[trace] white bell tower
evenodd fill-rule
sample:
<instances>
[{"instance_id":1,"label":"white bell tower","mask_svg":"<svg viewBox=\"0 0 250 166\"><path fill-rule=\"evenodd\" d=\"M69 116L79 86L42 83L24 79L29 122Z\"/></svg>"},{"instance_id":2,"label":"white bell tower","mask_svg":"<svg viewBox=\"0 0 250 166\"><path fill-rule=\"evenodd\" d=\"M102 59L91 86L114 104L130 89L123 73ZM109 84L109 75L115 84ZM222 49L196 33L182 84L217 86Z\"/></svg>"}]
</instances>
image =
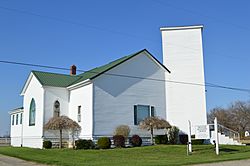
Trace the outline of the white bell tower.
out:
<instances>
[{"instance_id":1,"label":"white bell tower","mask_svg":"<svg viewBox=\"0 0 250 166\"><path fill-rule=\"evenodd\" d=\"M198 125L207 124L206 107L205 90L204 83L205 85L204 76L203 51L202 44L202 32L203 26L200 25L196 26L170 27L160 28L162 35L163 59L163 63L171 72L170 74L166 73L166 102L167 120L172 124L180 128L183 132L187 133L188 129L188 120L190 120L193 125Z\"/></svg>"}]
</instances>

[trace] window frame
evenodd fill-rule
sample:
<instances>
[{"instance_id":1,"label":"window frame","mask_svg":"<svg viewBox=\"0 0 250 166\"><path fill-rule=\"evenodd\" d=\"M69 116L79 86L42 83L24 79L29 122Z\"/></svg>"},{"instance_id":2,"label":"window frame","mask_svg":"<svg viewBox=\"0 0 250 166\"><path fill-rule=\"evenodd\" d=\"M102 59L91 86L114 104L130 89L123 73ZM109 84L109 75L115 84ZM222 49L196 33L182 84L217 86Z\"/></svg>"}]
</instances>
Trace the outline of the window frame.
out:
<instances>
[{"instance_id":1,"label":"window frame","mask_svg":"<svg viewBox=\"0 0 250 166\"><path fill-rule=\"evenodd\" d=\"M148 117L154 117L156 113L155 112L155 106L151 105L136 104L138 105L134 105L134 125L139 125L141 121L139 123L138 118L138 108L139 106L148 107ZM144 120L146 118L145 116Z\"/></svg>"},{"instance_id":2,"label":"window frame","mask_svg":"<svg viewBox=\"0 0 250 166\"><path fill-rule=\"evenodd\" d=\"M13 114L12 117L12 125L15 125L15 114Z\"/></svg>"},{"instance_id":3,"label":"window frame","mask_svg":"<svg viewBox=\"0 0 250 166\"><path fill-rule=\"evenodd\" d=\"M19 118L19 114L16 114L16 118L15 119L16 125L18 125Z\"/></svg>"},{"instance_id":4,"label":"window frame","mask_svg":"<svg viewBox=\"0 0 250 166\"><path fill-rule=\"evenodd\" d=\"M23 122L23 113L20 113L20 124L24 123Z\"/></svg>"},{"instance_id":5,"label":"window frame","mask_svg":"<svg viewBox=\"0 0 250 166\"><path fill-rule=\"evenodd\" d=\"M77 121L80 122L81 122L81 114L82 110L81 109L81 105L79 105L78 108L77 117Z\"/></svg>"},{"instance_id":6,"label":"window frame","mask_svg":"<svg viewBox=\"0 0 250 166\"><path fill-rule=\"evenodd\" d=\"M36 116L36 104L34 99L33 97L30 103L29 114L29 126L35 126ZM33 118L35 119L32 119Z\"/></svg>"},{"instance_id":7,"label":"window frame","mask_svg":"<svg viewBox=\"0 0 250 166\"><path fill-rule=\"evenodd\" d=\"M54 103L53 108L53 117L59 117L60 115L60 105L61 105L59 101L57 99ZM57 102L58 104L58 109L56 106Z\"/></svg>"}]
</instances>

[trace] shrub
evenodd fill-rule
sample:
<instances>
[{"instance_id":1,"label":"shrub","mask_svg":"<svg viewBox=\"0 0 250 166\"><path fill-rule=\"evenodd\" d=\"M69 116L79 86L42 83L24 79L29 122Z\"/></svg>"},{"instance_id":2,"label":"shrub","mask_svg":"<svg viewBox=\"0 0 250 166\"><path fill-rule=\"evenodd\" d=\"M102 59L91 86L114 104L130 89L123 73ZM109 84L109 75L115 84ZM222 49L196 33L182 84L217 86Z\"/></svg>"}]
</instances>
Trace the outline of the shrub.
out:
<instances>
[{"instance_id":1,"label":"shrub","mask_svg":"<svg viewBox=\"0 0 250 166\"><path fill-rule=\"evenodd\" d=\"M142 141L141 137L137 135L133 135L130 139L129 141L131 145L132 144L133 147L140 147L142 145Z\"/></svg>"},{"instance_id":2,"label":"shrub","mask_svg":"<svg viewBox=\"0 0 250 166\"><path fill-rule=\"evenodd\" d=\"M111 142L109 138L107 137L101 137L100 139L99 137L97 144L99 148L104 149L109 149L111 146Z\"/></svg>"},{"instance_id":3,"label":"shrub","mask_svg":"<svg viewBox=\"0 0 250 166\"><path fill-rule=\"evenodd\" d=\"M181 144L187 144L188 140L188 135L187 135L181 134L183 135L179 135L179 140Z\"/></svg>"},{"instance_id":4,"label":"shrub","mask_svg":"<svg viewBox=\"0 0 250 166\"><path fill-rule=\"evenodd\" d=\"M125 147L125 139L123 135L117 135L113 136L114 145L119 148L124 147Z\"/></svg>"},{"instance_id":5,"label":"shrub","mask_svg":"<svg viewBox=\"0 0 250 166\"><path fill-rule=\"evenodd\" d=\"M169 136L169 143L172 144L177 144L178 140L179 129L175 126L172 126L169 130L169 134L168 132Z\"/></svg>"},{"instance_id":6,"label":"shrub","mask_svg":"<svg viewBox=\"0 0 250 166\"><path fill-rule=\"evenodd\" d=\"M43 141L43 148L48 149L52 148L52 142L48 140L49 141Z\"/></svg>"},{"instance_id":7,"label":"shrub","mask_svg":"<svg viewBox=\"0 0 250 166\"><path fill-rule=\"evenodd\" d=\"M130 130L129 126L125 125L121 125L117 127L114 132L114 135L121 135L125 137L126 140L130 132Z\"/></svg>"},{"instance_id":8,"label":"shrub","mask_svg":"<svg viewBox=\"0 0 250 166\"><path fill-rule=\"evenodd\" d=\"M157 135L155 138L155 143L158 144L167 144L168 142L168 136L166 135Z\"/></svg>"},{"instance_id":9,"label":"shrub","mask_svg":"<svg viewBox=\"0 0 250 166\"><path fill-rule=\"evenodd\" d=\"M76 141L75 140L76 149L93 149L95 147L93 141L92 140L88 140L80 139Z\"/></svg>"},{"instance_id":10,"label":"shrub","mask_svg":"<svg viewBox=\"0 0 250 166\"><path fill-rule=\"evenodd\" d=\"M197 140L192 140L192 145L202 145L203 144L205 140L203 139L195 139Z\"/></svg>"}]
</instances>

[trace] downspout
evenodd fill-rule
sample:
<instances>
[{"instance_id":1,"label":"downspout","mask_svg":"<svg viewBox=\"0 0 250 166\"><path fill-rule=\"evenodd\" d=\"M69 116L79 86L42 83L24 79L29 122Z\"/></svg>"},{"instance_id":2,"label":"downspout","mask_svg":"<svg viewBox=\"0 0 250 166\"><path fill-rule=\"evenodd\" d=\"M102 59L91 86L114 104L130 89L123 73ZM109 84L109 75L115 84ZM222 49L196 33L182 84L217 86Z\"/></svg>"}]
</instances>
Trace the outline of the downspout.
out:
<instances>
[{"instance_id":1,"label":"downspout","mask_svg":"<svg viewBox=\"0 0 250 166\"><path fill-rule=\"evenodd\" d=\"M43 101L42 115L43 118L42 121L43 119L42 124L42 138L41 136L43 142L44 140L44 129L43 125L44 127L45 117L45 109L44 111L45 105L45 90L42 86L43 92L43 99L42 103Z\"/></svg>"},{"instance_id":2,"label":"downspout","mask_svg":"<svg viewBox=\"0 0 250 166\"><path fill-rule=\"evenodd\" d=\"M91 135L93 141L94 139L94 94L95 96L94 89L94 83L92 80L92 111L91 109L92 113L92 137Z\"/></svg>"},{"instance_id":3,"label":"downspout","mask_svg":"<svg viewBox=\"0 0 250 166\"><path fill-rule=\"evenodd\" d=\"M22 114L22 118L21 131L21 147L23 147L23 124L24 120L23 122L24 117L23 119L24 115L24 111L20 114Z\"/></svg>"}]
</instances>

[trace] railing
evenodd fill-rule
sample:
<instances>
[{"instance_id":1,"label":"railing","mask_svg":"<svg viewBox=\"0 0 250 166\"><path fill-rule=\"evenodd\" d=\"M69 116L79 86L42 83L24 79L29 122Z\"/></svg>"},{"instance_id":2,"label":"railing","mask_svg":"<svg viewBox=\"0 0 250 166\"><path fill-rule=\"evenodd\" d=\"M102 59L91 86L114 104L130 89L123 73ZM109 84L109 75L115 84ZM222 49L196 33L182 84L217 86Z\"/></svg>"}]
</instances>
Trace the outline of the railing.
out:
<instances>
[{"instance_id":1,"label":"railing","mask_svg":"<svg viewBox=\"0 0 250 166\"><path fill-rule=\"evenodd\" d=\"M228 138L232 138L234 140L238 140L236 141L240 142L240 133L224 126L220 124L218 124L218 132L224 135L230 137ZM214 124L208 124L210 127L210 131L213 130L214 130Z\"/></svg>"},{"instance_id":2,"label":"railing","mask_svg":"<svg viewBox=\"0 0 250 166\"><path fill-rule=\"evenodd\" d=\"M223 135L230 137L228 138L233 138L235 140L240 141L240 133L233 130L222 125L218 124L218 132L222 133L220 134L225 134Z\"/></svg>"},{"instance_id":3,"label":"railing","mask_svg":"<svg viewBox=\"0 0 250 166\"><path fill-rule=\"evenodd\" d=\"M0 138L0 146L9 146L10 144L10 138Z\"/></svg>"}]
</instances>

